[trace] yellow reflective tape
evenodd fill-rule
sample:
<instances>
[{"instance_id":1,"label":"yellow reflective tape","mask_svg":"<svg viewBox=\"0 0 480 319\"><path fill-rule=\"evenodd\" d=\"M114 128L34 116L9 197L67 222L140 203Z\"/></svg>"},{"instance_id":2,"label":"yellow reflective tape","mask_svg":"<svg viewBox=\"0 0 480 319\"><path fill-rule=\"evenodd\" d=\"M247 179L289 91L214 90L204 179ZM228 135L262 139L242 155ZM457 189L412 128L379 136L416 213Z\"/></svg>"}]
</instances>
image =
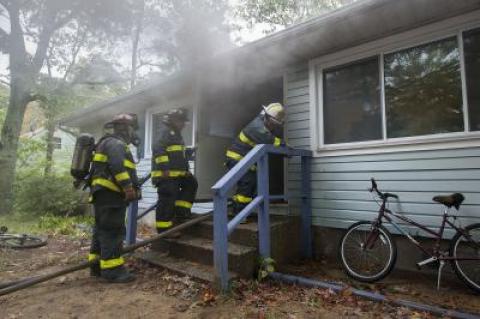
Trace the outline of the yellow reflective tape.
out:
<instances>
[{"instance_id":1,"label":"yellow reflective tape","mask_svg":"<svg viewBox=\"0 0 480 319\"><path fill-rule=\"evenodd\" d=\"M226 155L229 158L233 159L237 161L240 161L243 157L243 156L233 151L229 150L227 150Z\"/></svg>"},{"instance_id":2,"label":"yellow reflective tape","mask_svg":"<svg viewBox=\"0 0 480 319\"><path fill-rule=\"evenodd\" d=\"M169 157L166 155L162 155L164 156L159 156L155 158L155 163L157 164L169 162Z\"/></svg>"},{"instance_id":3,"label":"yellow reflective tape","mask_svg":"<svg viewBox=\"0 0 480 319\"><path fill-rule=\"evenodd\" d=\"M129 160L125 159L123 163L124 167L132 169L136 169L136 164Z\"/></svg>"},{"instance_id":4,"label":"yellow reflective tape","mask_svg":"<svg viewBox=\"0 0 480 319\"><path fill-rule=\"evenodd\" d=\"M102 162L107 162L108 160L108 156L104 154L100 153L96 153L93 158L93 161Z\"/></svg>"},{"instance_id":5,"label":"yellow reflective tape","mask_svg":"<svg viewBox=\"0 0 480 319\"><path fill-rule=\"evenodd\" d=\"M156 224L156 228L158 228L163 229L172 227L173 223L172 221L157 221Z\"/></svg>"},{"instance_id":6,"label":"yellow reflective tape","mask_svg":"<svg viewBox=\"0 0 480 319\"><path fill-rule=\"evenodd\" d=\"M116 258L105 260L100 260L100 268L103 269L109 269L117 267L123 265L125 261L124 261L123 257L118 257L120 258Z\"/></svg>"},{"instance_id":7,"label":"yellow reflective tape","mask_svg":"<svg viewBox=\"0 0 480 319\"><path fill-rule=\"evenodd\" d=\"M152 171L151 174L152 177L162 177L164 176L163 171Z\"/></svg>"},{"instance_id":8,"label":"yellow reflective tape","mask_svg":"<svg viewBox=\"0 0 480 319\"><path fill-rule=\"evenodd\" d=\"M96 258L100 256L98 254L90 253L88 255L88 261L92 261L96 259Z\"/></svg>"},{"instance_id":9,"label":"yellow reflective tape","mask_svg":"<svg viewBox=\"0 0 480 319\"><path fill-rule=\"evenodd\" d=\"M151 174L152 177L162 177L166 176L165 173L166 172L168 173L168 177L181 177L186 176L187 172L185 171L174 170L168 171L163 171L157 170L159 171L152 171Z\"/></svg>"},{"instance_id":10,"label":"yellow reflective tape","mask_svg":"<svg viewBox=\"0 0 480 319\"><path fill-rule=\"evenodd\" d=\"M275 137L274 140L274 145L275 147L279 147L281 144L282 140L279 138Z\"/></svg>"},{"instance_id":11,"label":"yellow reflective tape","mask_svg":"<svg viewBox=\"0 0 480 319\"><path fill-rule=\"evenodd\" d=\"M186 171L182 171L173 170L169 171L169 177L181 177L185 176L187 172Z\"/></svg>"},{"instance_id":12,"label":"yellow reflective tape","mask_svg":"<svg viewBox=\"0 0 480 319\"><path fill-rule=\"evenodd\" d=\"M242 142L251 146L254 147L256 146L256 143L254 142L246 136L243 132L242 130L239 135L240 142L241 140Z\"/></svg>"},{"instance_id":13,"label":"yellow reflective tape","mask_svg":"<svg viewBox=\"0 0 480 319\"><path fill-rule=\"evenodd\" d=\"M119 182L130 179L130 175L126 171L115 175L115 179Z\"/></svg>"},{"instance_id":14,"label":"yellow reflective tape","mask_svg":"<svg viewBox=\"0 0 480 319\"><path fill-rule=\"evenodd\" d=\"M94 178L92 182L92 186L98 185L109 189L117 192L121 192L121 189L115 184L111 181L103 178Z\"/></svg>"},{"instance_id":15,"label":"yellow reflective tape","mask_svg":"<svg viewBox=\"0 0 480 319\"><path fill-rule=\"evenodd\" d=\"M167 153L168 152L183 151L185 150L185 146L183 145L171 145L166 148Z\"/></svg>"},{"instance_id":16,"label":"yellow reflective tape","mask_svg":"<svg viewBox=\"0 0 480 319\"><path fill-rule=\"evenodd\" d=\"M180 207L186 208L188 209L192 208L192 203L187 201L181 200L176 200L175 202L175 206Z\"/></svg>"},{"instance_id":17,"label":"yellow reflective tape","mask_svg":"<svg viewBox=\"0 0 480 319\"><path fill-rule=\"evenodd\" d=\"M246 204L250 203L253 199L253 198L245 196L241 194L237 194L233 196L233 200L238 203Z\"/></svg>"}]
</instances>

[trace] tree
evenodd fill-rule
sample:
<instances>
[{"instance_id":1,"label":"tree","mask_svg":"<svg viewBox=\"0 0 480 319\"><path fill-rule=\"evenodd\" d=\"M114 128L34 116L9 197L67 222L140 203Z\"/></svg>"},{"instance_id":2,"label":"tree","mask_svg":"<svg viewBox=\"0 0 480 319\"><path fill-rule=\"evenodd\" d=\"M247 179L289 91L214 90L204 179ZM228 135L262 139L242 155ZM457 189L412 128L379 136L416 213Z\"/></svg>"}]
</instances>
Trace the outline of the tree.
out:
<instances>
[{"instance_id":1,"label":"tree","mask_svg":"<svg viewBox=\"0 0 480 319\"><path fill-rule=\"evenodd\" d=\"M299 1L285 0L240 0L236 10L236 15L245 20L250 28L254 27L257 23L268 24L268 29L264 32L269 33L281 28L298 23L331 10L356 1L357 0L303 0Z\"/></svg>"},{"instance_id":2,"label":"tree","mask_svg":"<svg viewBox=\"0 0 480 319\"><path fill-rule=\"evenodd\" d=\"M0 214L6 214L11 211L13 200L13 182L15 178L15 169L19 137L24 114L28 103L38 98L36 90L39 77L47 59L49 51L54 53L56 48L61 48L57 40L63 37L67 39L72 30L85 29L86 37L105 37L109 35L118 35L127 27L130 20L129 0L0 0L0 14L8 19L9 26L0 26L0 52L7 54L9 58L9 73L10 94L7 112L1 134L0 165L0 193L2 197L0 204ZM31 43L36 48L32 54L29 49Z\"/></svg>"},{"instance_id":3,"label":"tree","mask_svg":"<svg viewBox=\"0 0 480 319\"><path fill-rule=\"evenodd\" d=\"M228 0L137 0L134 13L135 19L132 37L131 73L130 74L132 88L140 77L147 75L151 77L157 73L168 75L180 70L191 69L193 65L217 52L233 47L229 36L230 27L227 20Z\"/></svg>"}]
</instances>

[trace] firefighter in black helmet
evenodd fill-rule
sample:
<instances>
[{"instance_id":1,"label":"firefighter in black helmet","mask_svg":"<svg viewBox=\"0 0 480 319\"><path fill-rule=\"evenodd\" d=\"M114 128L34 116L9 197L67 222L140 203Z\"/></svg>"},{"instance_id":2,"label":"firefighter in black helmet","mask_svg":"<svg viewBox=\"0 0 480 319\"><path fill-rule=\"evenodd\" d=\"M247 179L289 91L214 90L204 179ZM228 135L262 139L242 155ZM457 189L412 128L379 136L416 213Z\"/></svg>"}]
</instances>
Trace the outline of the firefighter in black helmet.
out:
<instances>
[{"instance_id":1,"label":"firefighter in black helmet","mask_svg":"<svg viewBox=\"0 0 480 319\"><path fill-rule=\"evenodd\" d=\"M272 144L275 146L280 146L285 144L282 139L283 133L283 128L285 113L283 106L279 103L272 103L267 106L263 106L262 112L244 128L235 139L232 144L227 150L226 155L226 165L229 170L234 167L252 148L258 144ZM233 197L233 212L235 216L238 213L247 205L252 201L256 191L256 166L252 166L248 172L238 181L236 192Z\"/></svg>"},{"instance_id":2,"label":"firefighter in black helmet","mask_svg":"<svg viewBox=\"0 0 480 319\"><path fill-rule=\"evenodd\" d=\"M191 216L191 210L196 194L198 186L196 178L190 173L189 168L185 145L181 132L188 121L187 112L184 108L177 108L169 111L162 120L166 127L161 131L159 140L154 142L153 148L152 165L152 182L157 189L158 199L156 211L156 230L160 233L172 227L174 223L174 219L179 222Z\"/></svg>"},{"instance_id":3,"label":"firefighter in black helmet","mask_svg":"<svg viewBox=\"0 0 480 319\"><path fill-rule=\"evenodd\" d=\"M92 266L91 271L92 276L100 276L111 282L120 283L134 280L134 276L128 272L124 266L124 261L121 255L122 245L125 234L125 216L126 208L129 202L140 199L140 193L135 163L128 146L130 144L138 144L138 138L135 131L139 128L136 115L124 113L115 116L112 121L106 124L105 128L111 132L104 135L96 145L92 163L91 182L91 192L95 215L95 223L89 259L90 260L100 256L100 265Z\"/></svg>"}]
</instances>

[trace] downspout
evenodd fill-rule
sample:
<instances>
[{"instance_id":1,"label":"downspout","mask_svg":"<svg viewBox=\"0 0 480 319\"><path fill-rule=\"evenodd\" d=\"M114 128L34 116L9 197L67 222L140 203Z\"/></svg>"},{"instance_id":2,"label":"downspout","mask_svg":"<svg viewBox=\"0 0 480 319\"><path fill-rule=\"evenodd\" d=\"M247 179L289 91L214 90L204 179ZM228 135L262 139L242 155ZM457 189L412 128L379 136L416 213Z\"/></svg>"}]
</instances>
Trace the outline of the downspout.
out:
<instances>
[{"instance_id":1,"label":"downspout","mask_svg":"<svg viewBox=\"0 0 480 319\"><path fill-rule=\"evenodd\" d=\"M452 318L471 319L480 319L479 314L471 314L459 311L428 305L406 300L397 299L393 299L381 294L353 288L349 288L354 295L368 299L373 301L389 303L398 306L406 307L417 310L429 312L436 315L452 317ZM339 292L348 288L347 286L310 279L298 276L274 272L269 274L269 277L277 281L279 281L294 285L298 285L315 288L331 289L336 292Z\"/></svg>"}]
</instances>

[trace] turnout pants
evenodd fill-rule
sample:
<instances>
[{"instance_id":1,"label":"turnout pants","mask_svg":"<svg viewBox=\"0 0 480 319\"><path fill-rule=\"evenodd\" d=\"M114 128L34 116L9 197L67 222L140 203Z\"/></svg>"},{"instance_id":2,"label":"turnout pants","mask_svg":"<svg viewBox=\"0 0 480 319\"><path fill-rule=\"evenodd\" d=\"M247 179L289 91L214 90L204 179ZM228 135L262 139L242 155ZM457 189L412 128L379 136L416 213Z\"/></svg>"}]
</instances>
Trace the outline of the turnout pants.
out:
<instances>
[{"instance_id":1,"label":"turnout pants","mask_svg":"<svg viewBox=\"0 0 480 319\"><path fill-rule=\"evenodd\" d=\"M246 206L252 201L255 196L257 187L257 181L256 172L253 166L237 183L236 191L232 198L233 200L233 213L236 214L240 212ZM235 166L239 162L232 160L227 160L226 165L229 170Z\"/></svg>"},{"instance_id":2,"label":"turnout pants","mask_svg":"<svg viewBox=\"0 0 480 319\"><path fill-rule=\"evenodd\" d=\"M115 269L124 265L124 260L121 256L122 247L125 234L125 219L126 207L125 203L119 194L113 194L109 191L98 191L94 196L94 205L95 221L89 257L89 261L100 256L100 268L102 271Z\"/></svg>"},{"instance_id":3,"label":"turnout pants","mask_svg":"<svg viewBox=\"0 0 480 319\"><path fill-rule=\"evenodd\" d=\"M187 175L189 176L174 178L167 178L161 181L156 185L157 189L158 199L156 210L156 227L158 232L161 232L173 226L174 222L189 218L191 214L191 208L195 199L198 186L196 178L192 175Z\"/></svg>"}]
</instances>

